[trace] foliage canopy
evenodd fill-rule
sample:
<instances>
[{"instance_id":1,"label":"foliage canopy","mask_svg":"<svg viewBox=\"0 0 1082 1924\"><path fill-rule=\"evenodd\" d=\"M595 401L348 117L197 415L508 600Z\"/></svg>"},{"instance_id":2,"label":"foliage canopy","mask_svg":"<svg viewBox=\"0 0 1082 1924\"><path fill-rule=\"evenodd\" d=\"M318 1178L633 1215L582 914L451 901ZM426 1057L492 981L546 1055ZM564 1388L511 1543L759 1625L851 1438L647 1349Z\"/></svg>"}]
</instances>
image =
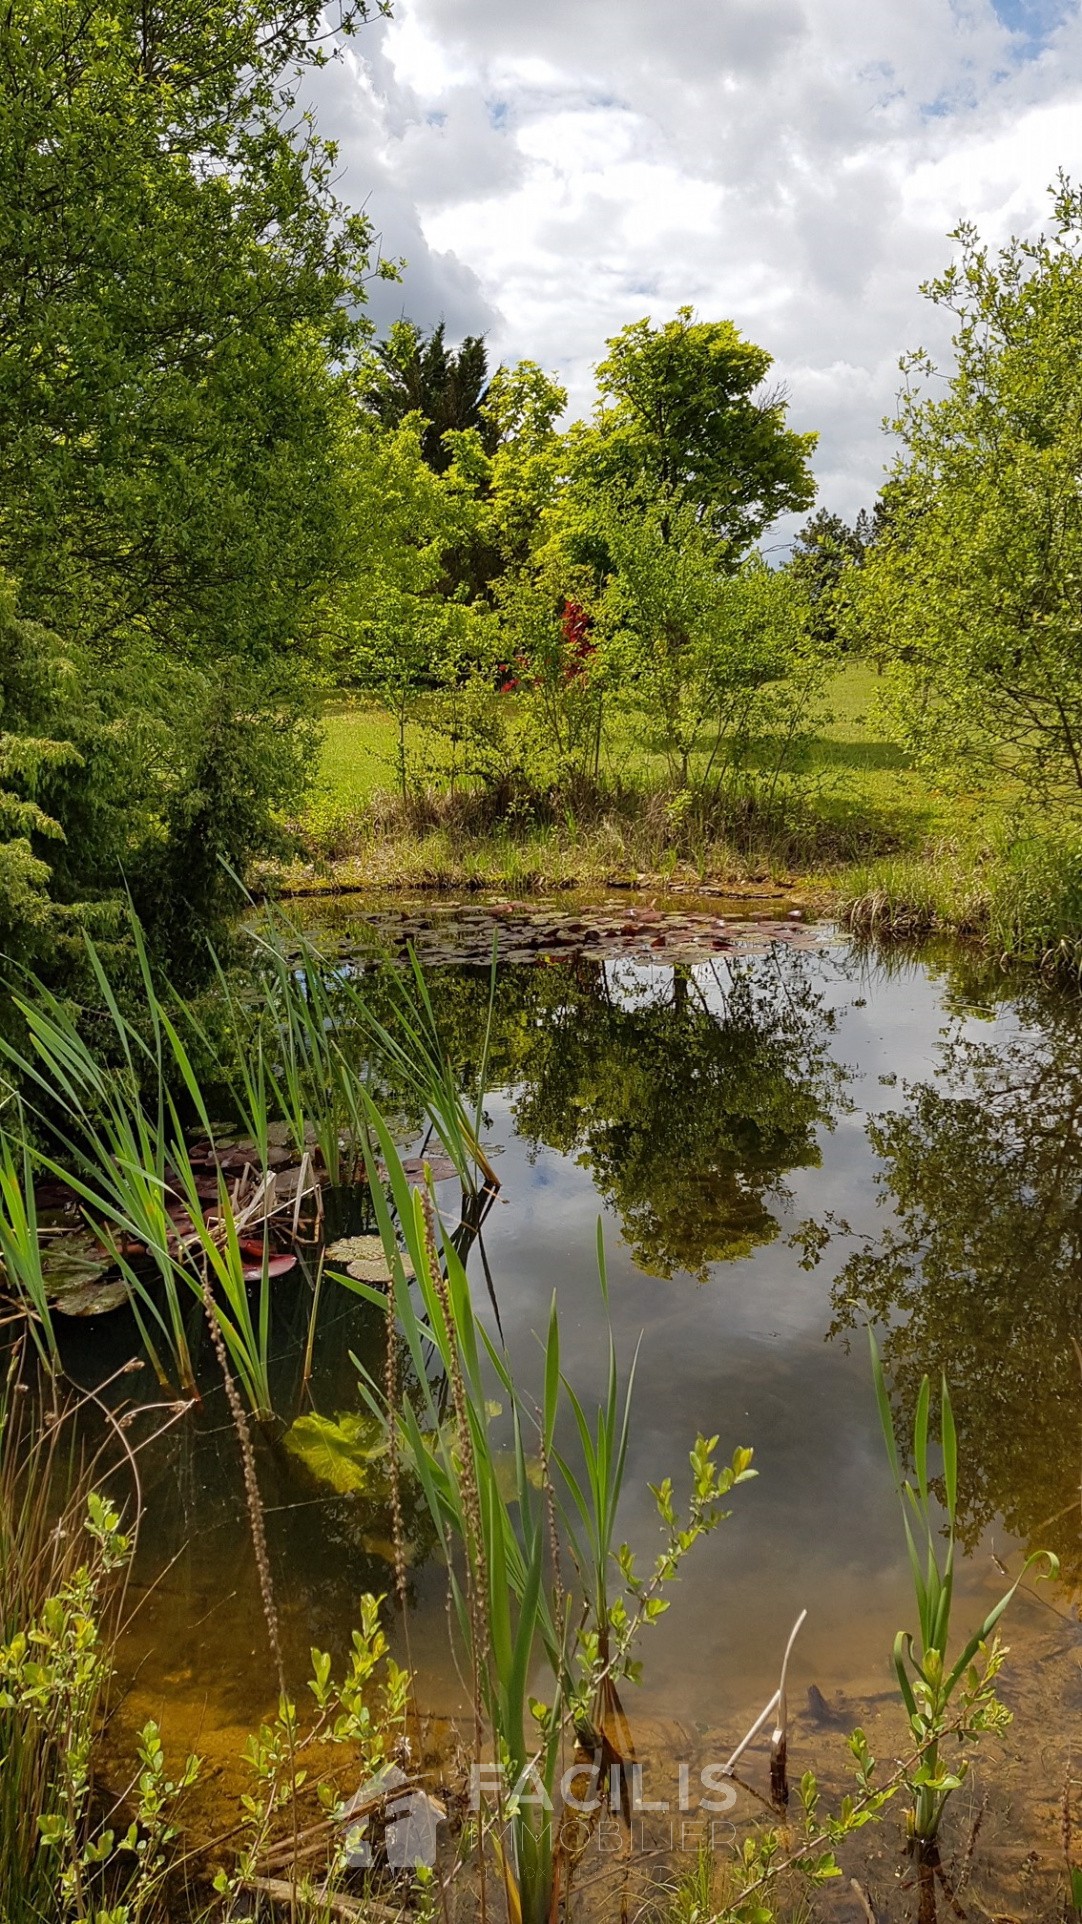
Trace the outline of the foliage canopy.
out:
<instances>
[{"instance_id":1,"label":"foliage canopy","mask_svg":"<svg viewBox=\"0 0 1082 1924\"><path fill-rule=\"evenodd\" d=\"M993 256L969 224L956 231L961 257L925 291L956 317L955 370L943 394L927 389L937 370L925 354L911 355L897 422L903 448L891 479L884 533L851 583L854 631L894 662L891 715L901 740L929 766L987 778L1008 768L1032 793L1082 801L1082 480L1082 430L1078 373L1082 343L1082 193L1062 180L1054 201L1052 232L1031 241L1014 240Z\"/></svg>"}]
</instances>

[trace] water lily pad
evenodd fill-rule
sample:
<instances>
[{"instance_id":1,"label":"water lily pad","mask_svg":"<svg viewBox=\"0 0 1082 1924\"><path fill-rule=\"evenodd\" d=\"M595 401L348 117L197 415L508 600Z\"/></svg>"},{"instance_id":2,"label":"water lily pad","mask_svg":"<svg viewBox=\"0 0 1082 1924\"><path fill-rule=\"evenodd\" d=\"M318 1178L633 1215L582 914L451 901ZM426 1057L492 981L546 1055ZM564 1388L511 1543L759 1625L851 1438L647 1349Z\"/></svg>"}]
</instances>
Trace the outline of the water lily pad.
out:
<instances>
[{"instance_id":1,"label":"water lily pad","mask_svg":"<svg viewBox=\"0 0 1082 1924\"><path fill-rule=\"evenodd\" d=\"M726 891L704 884L670 886L667 896L702 896L704 906L679 910L617 897L572 911L508 901L434 909L426 905L413 909L379 910L367 917L363 948L375 947L404 956L411 945L425 964L486 964L491 955L493 934L498 931L501 963L544 965L586 952L592 960L616 959L641 960L653 966L707 962L717 954L714 938L722 920L706 907L707 898L725 896ZM785 889L778 889L769 898L778 905L769 920L759 913L749 920L741 910L729 919L731 947L748 954L765 953L774 943L811 947L821 936L804 921L804 912L784 909ZM641 885L641 877L611 883L621 889ZM767 898L754 896L757 907Z\"/></svg>"},{"instance_id":2,"label":"water lily pad","mask_svg":"<svg viewBox=\"0 0 1082 1924\"><path fill-rule=\"evenodd\" d=\"M59 1314L74 1317L88 1317L108 1313L128 1301L128 1288L123 1280L105 1281L89 1279L85 1282L74 1284L57 1293L52 1299L52 1307Z\"/></svg>"},{"instance_id":3,"label":"water lily pad","mask_svg":"<svg viewBox=\"0 0 1082 1924\"><path fill-rule=\"evenodd\" d=\"M96 1281L111 1267L111 1258L94 1237L87 1232L74 1232L47 1239L42 1250L42 1268L50 1296Z\"/></svg>"},{"instance_id":4,"label":"water lily pad","mask_svg":"<svg viewBox=\"0 0 1082 1924\"><path fill-rule=\"evenodd\" d=\"M275 1278L286 1274L296 1266L297 1258L293 1253L271 1253L266 1260L266 1269L268 1277ZM243 1278L247 1283L261 1280L263 1273L263 1258L256 1261L245 1261L243 1269Z\"/></svg>"},{"instance_id":5,"label":"water lily pad","mask_svg":"<svg viewBox=\"0 0 1082 1924\"><path fill-rule=\"evenodd\" d=\"M372 1465L387 1452L382 1426L374 1416L349 1412L333 1418L313 1413L297 1418L283 1438L284 1447L303 1464L313 1476L340 1494L360 1493L368 1484Z\"/></svg>"},{"instance_id":6,"label":"water lily pad","mask_svg":"<svg viewBox=\"0 0 1082 1924\"><path fill-rule=\"evenodd\" d=\"M331 1261L344 1266L347 1274L358 1280L375 1284L388 1284L392 1280L381 1237L374 1235L359 1235L342 1238L327 1247L326 1256ZM404 1251L399 1251L406 1277L411 1280L415 1273L410 1258Z\"/></svg>"}]
</instances>

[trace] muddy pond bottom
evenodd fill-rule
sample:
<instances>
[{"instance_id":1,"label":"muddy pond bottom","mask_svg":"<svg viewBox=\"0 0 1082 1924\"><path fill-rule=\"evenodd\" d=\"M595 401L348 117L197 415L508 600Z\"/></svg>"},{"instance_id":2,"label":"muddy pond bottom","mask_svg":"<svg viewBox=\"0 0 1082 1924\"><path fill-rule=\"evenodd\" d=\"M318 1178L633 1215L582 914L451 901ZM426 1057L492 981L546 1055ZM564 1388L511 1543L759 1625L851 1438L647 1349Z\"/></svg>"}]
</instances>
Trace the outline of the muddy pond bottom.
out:
<instances>
[{"instance_id":1,"label":"muddy pond bottom","mask_svg":"<svg viewBox=\"0 0 1082 1924\"><path fill-rule=\"evenodd\" d=\"M947 1371L959 1430L962 1563L955 1613L965 1635L1000 1596L1031 1548L1058 1553L1062 1582L1024 1586L1003 1628L1010 1650L1001 1693L1017 1720L984 1751L950 1821L990 1915L1052 1916L1064 1873L1059 1824L1070 1738L1082 1706L1082 1636L1074 1601L1082 1564L1079 1506L1080 1387L1073 1337L1082 1332L1082 1013L1078 1002L1045 987L985 975L965 954L878 959L819 929L691 912L559 904L532 923L517 908L474 904L368 920L355 902L347 913L318 907L318 935L346 967L412 942L424 957L436 1017L466 1089L474 1091L485 1049L493 931L515 959L497 962L484 1098L484 1139L502 1186L468 1262L478 1311L529 1383L554 1292L560 1309L565 1370L587 1410L603 1392L609 1324L596 1277L596 1225L604 1224L612 1327L625 1367L640 1342L621 1534L648 1562L661 1541L650 1485L668 1474L682 1492L696 1433L754 1448L757 1479L733 1493L731 1516L690 1555L666 1616L641 1637L642 1683L626 1701L639 1754L671 1783L677 1763L720 1761L771 1694L792 1623L808 1611L790 1663L791 1767L845 1785L844 1733L860 1723L885 1761L905 1753L889 1651L897 1629L917 1627L900 1522L874 1405L865 1324L878 1327L901 1434L909 1433L921 1377ZM213 1761L207 1796L232 1792L246 1735L275 1699L229 1413L209 1368L203 1413L174 1429L143 1459L146 1508L123 1663L129 1686L122 1723L158 1716L168 1741L201 1749ZM340 1292L325 1303L309 1394L297 1395L311 1284L300 1270L281 1284L274 1331L283 1431L259 1444L259 1469L286 1665L300 1691L313 1644L343 1661L361 1593L394 1591L386 1470L373 1455L352 1356L379 1367L381 1313ZM436 1750L465 1704L447 1641L446 1583L416 1500L408 1497L409 1613L385 1612L396 1654L414 1670ZM865 1866L884 1916L917 1914L881 1835ZM76 1373L87 1377L124 1351L124 1331L105 1318L76 1332ZM765 1790L763 1747L744 1759L748 1777ZM449 1181L437 1191L452 1224L460 1199ZM509 1447L504 1413L494 1406L493 1433Z\"/></svg>"}]
</instances>

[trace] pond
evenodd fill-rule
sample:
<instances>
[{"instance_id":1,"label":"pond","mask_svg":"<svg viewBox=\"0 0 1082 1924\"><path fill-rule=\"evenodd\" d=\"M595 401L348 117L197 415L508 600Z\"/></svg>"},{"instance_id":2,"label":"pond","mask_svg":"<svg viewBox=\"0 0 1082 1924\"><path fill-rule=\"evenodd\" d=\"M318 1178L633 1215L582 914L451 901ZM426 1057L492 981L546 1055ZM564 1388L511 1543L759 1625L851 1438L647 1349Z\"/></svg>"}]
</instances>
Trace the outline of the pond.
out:
<instances>
[{"instance_id":1,"label":"pond","mask_svg":"<svg viewBox=\"0 0 1082 1924\"><path fill-rule=\"evenodd\" d=\"M977 1915L1050 1916L1064 1878L1061 1814L1073 1724L1082 1705L1079 1355L1082 1315L1082 1005L1041 983L1011 984L958 955L875 957L823 927L742 919L738 904L417 905L371 916L362 902L312 906L307 921L326 949L357 963L372 946L418 941L440 1029L468 1087L484 1060L492 932L502 937L487 1058L483 1136L501 1185L468 1264L479 1314L531 1381L553 1292L560 1307L566 1371L587 1408L603 1391L609 1316L625 1366L640 1341L621 1533L652 1554L658 1523L648 1485L669 1473L680 1488L696 1432L754 1448L757 1479L733 1493L731 1517L689 1557L668 1615L642 1637L643 1681L626 1703L640 1758L726 1757L776 1686L781 1656L797 1614L808 1611L791 1659L791 1768L843 1783L843 1732L860 1723L884 1759L904 1754L890 1654L897 1629L916 1626L904 1545L874 1400L865 1323L875 1322L907 1431L923 1373L948 1373L960 1438L958 1622L973 1628L1035 1547L1059 1554L1059 1585L1025 1583L1009 1619L1002 1696L1017 1714L957 1798L948 1838ZM126 1728L150 1715L213 1760L206 1798L231 1792L243 1739L274 1697L230 1417L210 1372L202 1413L173 1428L142 1460L146 1507L124 1654ZM364 1591L393 1591L387 1488L364 1455L354 1354L374 1362L383 1337L379 1311L339 1291L326 1301L302 1423L259 1454L269 1545L288 1669L301 1688L313 1644L342 1656ZM445 1583L416 1516L406 1622L392 1615L397 1653L414 1668L436 1748L464 1698L448 1649ZM897 1823L864 1850L862 1898L844 1883L833 1915L909 1916L915 1900L897 1871ZM307 1281L281 1284L275 1368L293 1396L307 1327ZM123 1319L103 1317L74 1330L72 1368L85 1381L131 1351ZM609 1315L597 1279L597 1218L607 1256ZM762 1746L744 1760L748 1778L765 1788ZM437 1189L453 1219L456 1187Z\"/></svg>"}]
</instances>

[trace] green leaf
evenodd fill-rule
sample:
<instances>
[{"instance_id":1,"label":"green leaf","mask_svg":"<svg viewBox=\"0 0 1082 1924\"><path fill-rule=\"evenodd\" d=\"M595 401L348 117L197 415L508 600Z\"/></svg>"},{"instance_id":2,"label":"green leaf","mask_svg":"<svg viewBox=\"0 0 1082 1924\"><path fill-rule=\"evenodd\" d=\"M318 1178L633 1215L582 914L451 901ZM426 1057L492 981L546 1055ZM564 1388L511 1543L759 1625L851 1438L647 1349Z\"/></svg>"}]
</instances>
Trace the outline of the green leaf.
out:
<instances>
[{"instance_id":1,"label":"green leaf","mask_svg":"<svg viewBox=\"0 0 1082 1924\"><path fill-rule=\"evenodd\" d=\"M341 1494L359 1493L371 1486L372 1466L388 1452L384 1428L374 1415L348 1413L332 1418L313 1413L297 1418L283 1438L284 1447L316 1478Z\"/></svg>"}]
</instances>

